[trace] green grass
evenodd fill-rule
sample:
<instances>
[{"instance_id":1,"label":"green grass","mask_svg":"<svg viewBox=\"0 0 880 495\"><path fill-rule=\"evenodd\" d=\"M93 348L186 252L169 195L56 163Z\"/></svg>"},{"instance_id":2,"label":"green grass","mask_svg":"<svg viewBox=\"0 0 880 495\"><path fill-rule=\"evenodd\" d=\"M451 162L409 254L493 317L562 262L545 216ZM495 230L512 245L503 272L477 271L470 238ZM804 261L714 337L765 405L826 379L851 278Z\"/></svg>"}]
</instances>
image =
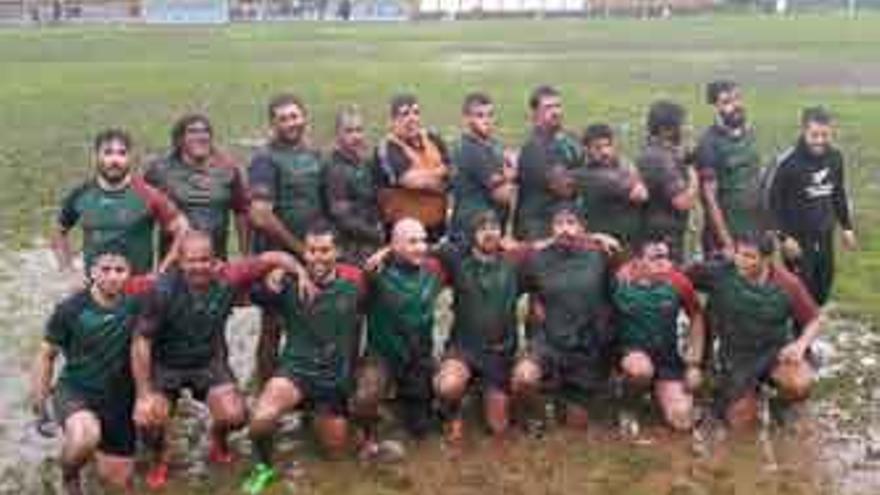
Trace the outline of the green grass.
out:
<instances>
[{"instance_id":1,"label":"green grass","mask_svg":"<svg viewBox=\"0 0 880 495\"><path fill-rule=\"evenodd\" d=\"M695 135L712 117L701 97L703 84L715 76L731 76L744 83L751 116L758 127L762 150L769 155L792 143L799 107L816 102L827 103L840 118L840 141L849 159L848 178L854 188L863 252L841 256L836 294L846 310L880 315L880 230L872 227L880 218L876 189L880 168L880 65L876 61L880 40L880 15L866 15L852 21L834 13L785 19L750 17L683 18L666 21L612 20L497 21L372 24L303 23L170 28L133 26L106 26L0 30L0 183L7 185L0 194L0 228L7 243L23 245L48 232L60 195L89 171L88 141L102 127L122 124L135 134L141 153L156 152L165 145L170 122L184 111L199 110L211 114L222 142L263 135L265 102L273 92L293 89L311 105L316 142L327 145L336 104L358 102L366 111L374 138L384 132L387 96L400 89L414 90L422 99L426 121L452 139L456 134L459 101L468 90L487 89L499 103L503 138L514 145L526 129L525 97L530 87L547 81L564 90L568 125L577 129L596 119L609 120L620 128L627 150L631 155L639 144L645 107L656 97L671 97L690 108Z\"/></svg>"}]
</instances>

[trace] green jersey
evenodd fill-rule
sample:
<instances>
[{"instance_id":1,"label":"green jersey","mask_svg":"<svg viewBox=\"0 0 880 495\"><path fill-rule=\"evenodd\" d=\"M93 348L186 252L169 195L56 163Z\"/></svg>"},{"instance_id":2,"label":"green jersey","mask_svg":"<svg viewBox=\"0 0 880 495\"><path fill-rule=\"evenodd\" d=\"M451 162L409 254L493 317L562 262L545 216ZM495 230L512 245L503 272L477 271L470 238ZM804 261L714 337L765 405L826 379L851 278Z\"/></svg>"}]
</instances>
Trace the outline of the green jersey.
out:
<instances>
[{"instance_id":1,"label":"green jersey","mask_svg":"<svg viewBox=\"0 0 880 495\"><path fill-rule=\"evenodd\" d=\"M472 231L474 216L486 211L493 211L501 224L506 225L507 208L497 204L492 198L492 193L503 173L504 163L504 146L494 138L485 140L465 132L453 153L453 162L456 170L453 182L454 209L452 219L453 230L458 234L466 237L465 233Z\"/></svg>"},{"instance_id":2,"label":"green jersey","mask_svg":"<svg viewBox=\"0 0 880 495\"><path fill-rule=\"evenodd\" d=\"M606 255L596 247L588 243L579 242L574 245L564 245L557 242L549 247L533 254L524 264L524 278L525 288L542 308L543 318L530 324L529 334L559 351L593 351L605 343L610 308L608 296L607 263Z\"/></svg>"},{"instance_id":3,"label":"green jersey","mask_svg":"<svg viewBox=\"0 0 880 495\"><path fill-rule=\"evenodd\" d=\"M255 258L246 258L241 260L220 265L217 269L214 279L204 291L195 291L189 287L181 272L171 272L160 276L152 290L146 295L144 312L140 316L136 329L137 333L150 339L152 343L152 358L166 368L177 369L196 369L208 367L214 359L226 359L225 325L238 295L243 291L249 290L252 284L270 270L271 266Z\"/></svg>"},{"instance_id":4,"label":"green jersey","mask_svg":"<svg viewBox=\"0 0 880 495\"><path fill-rule=\"evenodd\" d=\"M191 227L210 234L215 252L220 258L226 258L230 211L240 214L247 213L249 200L242 175L231 158L220 154L215 154L204 167L188 165L172 154L152 165L145 173L145 179L168 196L188 219ZM162 236L162 253L166 252L170 244L169 236Z\"/></svg>"},{"instance_id":5,"label":"green jersey","mask_svg":"<svg viewBox=\"0 0 880 495\"><path fill-rule=\"evenodd\" d=\"M420 359L430 355L432 351L435 307L437 298L443 286L444 275L436 260L431 259L423 266L414 266L393 258L379 273L373 276L370 285L370 298L368 314L368 340L370 350L393 364L404 365L415 359Z\"/></svg>"},{"instance_id":6,"label":"green jersey","mask_svg":"<svg viewBox=\"0 0 880 495\"><path fill-rule=\"evenodd\" d=\"M112 245L123 250L135 273L145 273L151 271L154 265L154 226L157 221L167 229L178 214L176 207L160 192L149 185L141 177L133 177L128 185L118 190L105 190L93 179L84 183L72 191L63 201L57 221L63 231L68 231L79 222L83 231L83 251L86 268L90 267L95 254Z\"/></svg>"},{"instance_id":7,"label":"green jersey","mask_svg":"<svg viewBox=\"0 0 880 495\"><path fill-rule=\"evenodd\" d=\"M614 308L614 324L617 342L624 348L636 348L662 351L677 350L677 321L680 310L684 309L691 318L699 311L699 304L693 285L681 272L675 270L651 276L633 276L632 262L622 266L615 276L612 284L611 297Z\"/></svg>"},{"instance_id":8,"label":"green jersey","mask_svg":"<svg viewBox=\"0 0 880 495\"><path fill-rule=\"evenodd\" d=\"M584 164L584 157L582 147L574 137L567 133L561 131L548 135L536 128L521 149L518 162L519 201L515 219L517 238L530 240L547 237L550 231L550 220L557 206L561 203L574 201L578 203L578 198L568 198L560 197L551 190L550 186L554 175L561 170L570 171L580 169Z\"/></svg>"},{"instance_id":9,"label":"green jersey","mask_svg":"<svg viewBox=\"0 0 880 495\"><path fill-rule=\"evenodd\" d=\"M638 178L638 172L628 164L618 163L608 166L588 162L586 167L577 174L583 205L583 212L590 231L610 234L628 246L636 240L641 228L642 214L642 205L633 203L630 199L630 193Z\"/></svg>"},{"instance_id":10,"label":"green jersey","mask_svg":"<svg viewBox=\"0 0 880 495\"><path fill-rule=\"evenodd\" d=\"M130 372L130 338L139 306L136 298L125 295L111 307L105 307L97 303L87 289L69 297L57 305L47 324L44 339L59 348L64 358L64 365L57 382L64 387L96 400L111 397L121 397L131 393L133 385Z\"/></svg>"},{"instance_id":11,"label":"green jersey","mask_svg":"<svg viewBox=\"0 0 880 495\"><path fill-rule=\"evenodd\" d=\"M254 199L261 199L271 202L275 213L293 235L300 239L304 237L305 231L310 223L324 216L320 189L322 164L319 153L304 147L286 147L273 143L255 154L248 172L249 182ZM257 237L257 251L265 250L271 243Z\"/></svg>"},{"instance_id":12,"label":"green jersey","mask_svg":"<svg viewBox=\"0 0 880 495\"><path fill-rule=\"evenodd\" d=\"M705 131L699 142L696 152L698 170L701 180L714 180L717 184L717 200L728 229L733 236L755 230L759 227L760 211L760 185L761 165L755 135L750 129L737 134L719 125L714 125Z\"/></svg>"},{"instance_id":13,"label":"green jersey","mask_svg":"<svg viewBox=\"0 0 880 495\"><path fill-rule=\"evenodd\" d=\"M364 279L359 269L349 265L339 265L336 270L336 277L328 283L319 287L320 291L310 302L302 302L293 283L287 282L280 294L270 294L262 288L255 293L255 302L271 305L277 308L285 323L285 343L280 355L279 366L288 373L325 387L351 391L354 365L357 355L360 338L361 309L364 293Z\"/></svg>"}]
</instances>

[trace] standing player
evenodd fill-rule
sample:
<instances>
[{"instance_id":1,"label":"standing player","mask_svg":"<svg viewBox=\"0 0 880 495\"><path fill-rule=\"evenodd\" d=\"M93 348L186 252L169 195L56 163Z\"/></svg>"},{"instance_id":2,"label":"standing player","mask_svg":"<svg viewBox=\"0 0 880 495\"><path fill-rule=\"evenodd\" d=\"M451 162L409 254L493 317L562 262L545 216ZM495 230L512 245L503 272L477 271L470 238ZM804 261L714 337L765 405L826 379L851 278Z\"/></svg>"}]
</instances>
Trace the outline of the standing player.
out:
<instances>
[{"instance_id":1,"label":"standing player","mask_svg":"<svg viewBox=\"0 0 880 495\"><path fill-rule=\"evenodd\" d=\"M857 249L857 240L853 226L851 210L845 185L843 156L833 144L832 116L820 106L803 110L801 122L801 135L796 145L780 157L770 188L769 203L778 228L784 236L784 253L789 264L804 283L819 304L825 304L830 294L834 273L834 230L837 225L841 225L843 246L848 249Z\"/></svg>"},{"instance_id":2,"label":"standing player","mask_svg":"<svg viewBox=\"0 0 880 495\"><path fill-rule=\"evenodd\" d=\"M715 81L706 86L706 101L715 108L715 123L706 130L701 137L696 150L697 169L699 174L705 217L705 228L703 234L703 252L709 256L719 251L732 253L733 239L736 235L757 229L759 225L760 188L758 182L760 175L761 165L754 131L748 123L741 93L737 84L730 81Z\"/></svg>"},{"instance_id":3,"label":"standing player","mask_svg":"<svg viewBox=\"0 0 880 495\"><path fill-rule=\"evenodd\" d=\"M249 200L242 174L231 157L214 146L212 125L206 116L197 114L189 114L178 119L171 130L171 151L166 157L153 163L144 174L144 178L152 185L166 194L186 216L191 227L209 233L219 258L226 259L228 250L227 240L230 211L234 214L240 252L248 252L248 214ZM168 236L161 236L161 251L164 255L172 245Z\"/></svg>"},{"instance_id":4,"label":"standing player","mask_svg":"<svg viewBox=\"0 0 880 495\"><path fill-rule=\"evenodd\" d=\"M631 246L641 231L642 208L648 197L648 192L639 174L638 170L619 156L613 131L607 124L599 123L587 127L581 140L587 159L586 169L576 172L588 226L590 231L606 233L613 236L627 246Z\"/></svg>"},{"instance_id":5,"label":"standing player","mask_svg":"<svg viewBox=\"0 0 880 495\"><path fill-rule=\"evenodd\" d=\"M648 138L637 163L639 170L648 190L648 200L645 207L642 230L642 238L666 238L673 261L681 263L685 256L684 239L688 224L690 210L695 206L698 199L698 178L683 145L683 127L686 114L684 109L679 105L669 101L661 100L652 104L647 117Z\"/></svg>"},{"instance_id":6,"label":"standing player","mask_svg":"<svg viewBox=\"0 0 880 495\"><path fill-rule=\"evenodd\" d=\"M268 115L271 127L271 139L267 146L254 154L249 171L249 184L252 195L250 219L256 231L254 237L254 253L277 248L302 256L303 252L302 242L306 227L312 222L322 218L320 182L322 165L319 154L309 146L307 139L308 117L307 109L299 98L290 94L281 94L272 98L268 105ZM280 320L270 311L265 311L261 322L262 327L256 353L256 376L261 383L270 377L276 360L281 330Z\"/></svg>"},{"instance_id":7,"label":"standing player","mask_svg":"<svg viewBox=\"0 0 880 495\"><path fill-rule=\"evenodd\" d=\"M93 142L96 155L96 175L85 182L69 193L63 202L58 218L58 230L53 234L52 245L63 271L72 268L73 255L68 237L70 230L79 222L83 231L83 251L87 274L95 254L109 245L121 246L134 274L147 273L154 269L153 230L157 220L167 234L179 235L187 229L187 221L166 196L149 185L140 177L133 175L131 168L131 139L125 131L117 129L108 129L98 134Z\"/></svg>"},{"instance_id":8,"label":"standing player","mask_svg":"<svg viewBox=\"0 0 880 495\"><path fill-rule=\"evenodd\" d=\"M583 152L576 138L563 130L562 96L555 88L548 86L539 86L530 95L529 104L533 129L521 149L518 160L518 174L519 196L515 222L516 238L526 240L534 240L548 237L550 233L550 219L556 207L561 203L577 200L577 192L571 172L584 166Z\"/></svg>"},{"instance_id":9,"label":"standing player","mask_svg":"<svg viewBox=\"0 0 880 495\"><path fill-rule=\"evenodd\" d=\"M677 431L686 430L692 427L693 398L691 392L698 386L700 373L699 369L705 338L704 322L698 299L690 280L670 262L668 246L662 241L644 240L635 252L635 257L617 270L612 283L611 296L615 311L615 338L621 352L620 368L630 387L636 389L653 386L653 391L667 424ZM678 346L678 317L681 309L687 313L690 323L686 356L682 359Z\"/></svg>"},{"instance_id":10,"label":"standing player","mask_svg":"<svg viewBox=\"0 0 880 495\"><path fill-rule=\"evenodd\" d=\"M134 418L155 458L147 477L147 484L154 489L162 487L167 479L169 453L165 436L173 404L184 388L189 388L196 400L206 401L212 420L211 440L209 458L215 463L228 463L233 459L226 442L228 433L243 426L245 421L245 406L227 362L227 350L224 331L227 319L238 296L270 271L277 268L296 274L303 280L307 280L304 270L291 255L281 252L265 252L257 256L227 263L221 262L214 256L210 236L199 231L191 231L181 240L179 248L178 270L162 275L145 298L145 307L137 322L131 350L131 364L137 392Z\"/></svg>"},{"instance_id":11,"label":"standing player","mask_svg":"<svg viewBox=\"0 0 880 495\"><path fill-rule=\"evenodd\" d=\"M348 443L348 407L354 384L354 365L358 357L362 304L364 300L364 281L360 270L350 265L337 264L336 235L328 224L316 223L306 230L304 259L308 274L317 287L317 292L311 300L302 300L294 281L287 279L278 287L261 289L253 296L277 307L285 326L285 343L275 375L262 388L250 421L249 431L257 464L243 487L246 493L259 493L278 476L272 466L273 436L278 418L287 411L304 406L314 411L318 440L328 453L335 457L343 454Z\"/></svg>"},{"instance_id":12,"label":"standing player","mask_svg":"<svg viewBox=\"0 0 880 495\"><path fill-rule=\"evenodd\" d=\"M749 233L735 237L733 260L722 258L691 267L687 273L698 289L707 292L711 306L719 317L714 321L713 333L718 337L720 346L717 356L721 369L717 384L713 412L714 417L726 420L729 425L737 429L754 423L757 418L757 386L766 381L776 386L782 399L792 402L801 401L808 397L814 371L806 358L807 351L821 329L821 318L817 305L799 279L773 260L775 241L772 236Z\"/></svg>"},{"instance_id":13,"label":"standing player","mask_svg":"<svg viewBox=\"0 0 880 495\"><path fill-rule=\"evenodd\" d=\"M124 294L130 271L130 265L121 251L114 251L113 246L104 245L102 251L93 253L88 286L57 305L47 325L45 335L35 362L32 397L35 410L40 415L50 394L64 432L61 463L64 492L69 495L81 494L80 470L92 457L96 457L98 474L102 480L122 490L131 490L134 465L135 433L132 418L134 391L129 365L129 346L137 305L134 299ZM55 361L59 353L64 356L64 365L52 392Z\"/></svg>"},{"instance_id":14,"label":"standing player","mask_svg":"<svg viewBox=\"0 0 880 495\"><path fill-rule=\"evenodd\" d=\"M516 398L534 404L542 385L564 403L566 425L580 429L587 427L586 401L605 386L609 361L609 330L610 304L608 292L608 266L607 255L598 244L587 237L579 207L571 205L561 205L552 217L551 224L553 239L549 246L530 257L523 268L524 289L534 298L531 320L527 328L529 338L527 355L514 366L511 388Z\"/></svg>"},{"instance_id":15,"label":"standing player","mask_svg":"<svg viewBox=\"0 0 880 495\"><path fill-rule=\"evenodd\" d=\"M414 218L420 221L427 230L429 240L433 242L439 240L445 232L447 212L447 192L451 167L447 149L441 137L436 133L427 131L423 128L419 103L415 96L410 94L401 94L393 97L390 103L391 131L377 146L375 159L380 190L379 199L385 225L392 225L402 218Z\"/></svg>"},{"instance_id":16,"label":"standing player","mask_svg":"<svg viewBox=\"0 0 880 495\"><path fill-rule=\"evenodd\" d=\"M359 108L352 106L340 108L336 116L336 138L333 151L323 170L322 184L323 200L329 217L333 222L338 232L338 246L344 259L360 265L385 242L384 233L377 203L377 191L372 169L368 161L363 118Z\"/></svg>"},{"instance_id":17,"label":"standing player","mask_svg":"<svg viewBox=\"0 0 880 495\"><path fill-rule=\"evenodd\" d=\"M495 126L494 105L490 97L484 93L476 92L466 95L462 108L465 129L461 136L453 161L456 167L456 173L453 184L454 202L454 210L452 220L452 232L457 241L468 237L475 216L487 211L493 211L502 227L507 224L508 215L512 206L515 189L515 170L513 164L509 163L502 144L495 136Z\"/></svg>"}]
</instances>

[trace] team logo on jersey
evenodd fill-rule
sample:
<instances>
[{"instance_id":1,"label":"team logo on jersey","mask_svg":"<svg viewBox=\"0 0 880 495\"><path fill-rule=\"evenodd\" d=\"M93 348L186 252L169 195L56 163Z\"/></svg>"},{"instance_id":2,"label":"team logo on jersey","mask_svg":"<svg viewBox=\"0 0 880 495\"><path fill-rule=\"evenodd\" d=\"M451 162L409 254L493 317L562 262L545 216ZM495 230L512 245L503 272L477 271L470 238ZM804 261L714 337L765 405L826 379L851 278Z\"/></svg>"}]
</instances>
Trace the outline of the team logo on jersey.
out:
<instances>
[{"instance_id":1,"label":"team logo on jersey","mask_svg":"<svg viewBox=\"0 0 880 495\"><path fill-rule=\"evenodd\" d=\"M829 168L824 168L811 174L811 184L807 186L806 191L808 197L812 199L831 195L833 191L833 185L828 181L829 175Z\"/></svg>"}]
</instances>

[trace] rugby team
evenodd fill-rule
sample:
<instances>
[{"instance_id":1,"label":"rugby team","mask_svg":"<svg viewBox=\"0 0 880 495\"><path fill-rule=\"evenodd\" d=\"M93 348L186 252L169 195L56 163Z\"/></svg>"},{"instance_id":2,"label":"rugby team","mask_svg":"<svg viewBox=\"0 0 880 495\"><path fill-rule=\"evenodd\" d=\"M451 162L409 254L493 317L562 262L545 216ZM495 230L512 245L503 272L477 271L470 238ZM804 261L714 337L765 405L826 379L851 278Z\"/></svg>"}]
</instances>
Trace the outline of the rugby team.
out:
<instances>
[{"instance_id":1,"label":"rugby team","mask_svg":"<svg viewBox=\"0 0 880 495\"><path fill-rule=\"evenodd\" d=\"M858 247L845 186L843 157L833 144L833 118L822 106L803 109L797 143L774 160L761 157L738 84L723 80L707 84L706 96L716 115L693 149L685 143L686 110L666 99L650 105L641 153L632 163L620 154L612 125L594 122L578 136L564 129L562 93L550 86L538 86L528 97L532 126L517 152L505 147L496 135L493 100L483 92L468 93L462 105L463 131L453 147L423 125L419 102L413 94L394 95L389 104L390 131L370 150L363 116L356 106L343 106L336 113L334 142L324 154L308 139L309 109L293 94L280 94L267 104L271 137L244 168L215 142L210 120L202 114L185 115L173 125L169 152L136 171L130 134L117 128L103 131L94 138L95 174L66 195L51 243L64 272L76 266L69 235L78 224L82 232L83 287L57 305L48 321L33 372L33 408L44 418L50 409L63 430L62 475L65 493L81 494L80 470L93 456L102 481L132 491L137 439L148 453L147 487L161 490L169 476L168 425L184 389L211 411L209 461L222 465L236 461L227 434L245 427L252 442L253 465L241 489L257 494L283 474L273 464L273 438L281 415L297 409L306 410L325 454L378 460L403 454L400 444L379 438L380 411L387 405L406 433L418 439L440 429L450 446L460 446L464 433L462 402L469 393L480 400L486 429L498 437L545 427L549 400L566 427L586 428L590 401L652 394L664 423L677 432L695 427L694 395L707 371L712 373L712 403L703 419L738 429L756 422L759 386L773 386L784 402L794 404L808 397L815 369L809 348L821 329L821 311L832 284L835 234L838 224L844 248ZM256 400L249 409L229 365L225 328L234 306L257 304L262 316L256 355ZM437 298L446 288L452 292L452 325L441 352L435 352ZM693 210L705 215L698 250L685 243ZM233 223L240 257L230 258L229 225ZM57 355L65 362L54 380Z\"/></svg>"}]
</instances>

